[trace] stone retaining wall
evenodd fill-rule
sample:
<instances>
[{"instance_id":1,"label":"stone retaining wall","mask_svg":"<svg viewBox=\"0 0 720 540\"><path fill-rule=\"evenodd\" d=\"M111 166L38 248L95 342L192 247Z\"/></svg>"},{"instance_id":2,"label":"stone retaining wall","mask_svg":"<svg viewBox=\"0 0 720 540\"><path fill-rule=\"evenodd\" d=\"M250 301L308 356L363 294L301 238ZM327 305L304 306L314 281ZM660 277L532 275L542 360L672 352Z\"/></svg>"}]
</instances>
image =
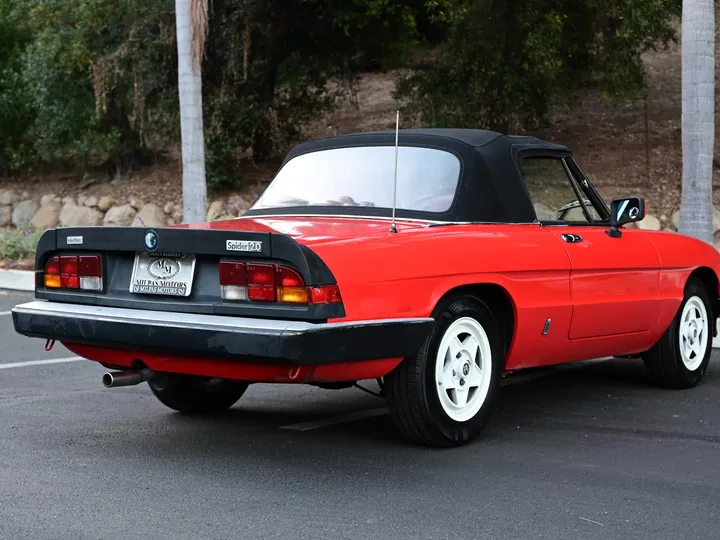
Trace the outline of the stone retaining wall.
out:
<instances>
[{"instance_id":1,"label":"stone retaining wall","mask_svg":"<svg viewBox=\"0 0 720 540\"><path fill-rule=\"evenodd\" d=\"M52 194L31 196L27 193L19 194L9 189L1 189L0 194L0 227L30 228L40 230L57 227L82 226L148 226L157 227L182 223L182 206L173 202L168 202L161 206L155 203L144 203L133 197L125 201L117 200L111 196L98 197L81 195L76 198L70 197L61 198ZM252 192L247 199L238 195L234 195L224 200L216 200L208 204L206 221L214 221L233 218L243 214L253 201L260 194ZM643 221L628 225L638 229L676 231L679 223L679 210L669 219L662 215L660 219L648 214ZM536 211L539 218L554 219L555 213L543 204L535 204ZM720 240L720 211L714 208L714 230L716 240ZM581 209L577 208L570 211L581 213Z\"/></svg>"},{"instance_id":2,"label":"stone retaining wall","mask_svg":"<svg viewBox=\"0 0 720 540\"><path fill-rule=\"evenodd\" d=\"M181 223L183 212L181 205L171 202L161 205L154 203L145 203L135 198L121 201L109 196L100 197L80 195L76 198L72 197L61 198L53 194L31 196L27 193L20 194L10 189L2 189L0 193L0 227L31 228L37 230L44 230L57 227L84 226L147 226L158 227ZM213 221L232 218L242 214L250 206L250 202L238 195L234 195L224 200L216 200L209 204L207 210L207 221Z\"/></svg>"}]
</instances>

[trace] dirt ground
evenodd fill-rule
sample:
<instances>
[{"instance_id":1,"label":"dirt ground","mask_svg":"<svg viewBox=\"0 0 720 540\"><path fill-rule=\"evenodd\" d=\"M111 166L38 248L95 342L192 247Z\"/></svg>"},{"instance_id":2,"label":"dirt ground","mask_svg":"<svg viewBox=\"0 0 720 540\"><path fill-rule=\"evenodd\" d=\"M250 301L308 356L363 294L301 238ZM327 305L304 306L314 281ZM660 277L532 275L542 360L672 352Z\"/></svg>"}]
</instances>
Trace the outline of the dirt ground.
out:
<instances>
[{"instance_id":1,"label":"dirt ground","mask_svg":"<svg viewBox=\"0 0 720 540\"><path fill-rule=\"evenodd\" d=\"M681 128L681 69L680 46L676 45L669 50L646 55L646 64L650 82L647 101L647 133L644 101L616 104L592 93L583 94L577 107L556 109L553 114L552 129L530 133L566 145L575 150L579 163L607 200L620 196L640 195L646 198L649 212L659 218L664 226L668 225L673 212L679 208L682 169ZM53 193L62 197L83 193L89 196L110 194L119 200L135 197L144 202L181 202L181 166L176 159L138 170L133 177L116 186L101 180L81 188L78 175L50 175L1 180L1 184L29 193L39 189L43 193ZM360 81L356 105L348 100L335 112L320 119L307 130L308 139L367 130L393 128L397 106L392 97L396 72L364 75ZM245 186L238 193L253 200L272 176L278 162L258 165L248 164L243 172ZM720 185L720 170L715 168L714 186ZM714 196L715 205L720 205L720 193L716 190ZM226 197L232 194L226 192L212 198ZM720 124L716 117L716 125L720 133Z\"/></svg>"}]
</instances>

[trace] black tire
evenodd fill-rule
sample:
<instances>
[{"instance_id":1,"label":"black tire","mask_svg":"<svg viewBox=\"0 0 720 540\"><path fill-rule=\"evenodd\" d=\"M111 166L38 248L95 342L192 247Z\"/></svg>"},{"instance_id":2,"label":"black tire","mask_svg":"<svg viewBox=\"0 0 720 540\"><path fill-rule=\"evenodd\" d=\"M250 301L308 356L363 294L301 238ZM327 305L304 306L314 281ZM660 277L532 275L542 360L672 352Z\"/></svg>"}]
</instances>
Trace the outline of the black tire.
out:
<instances>
[{"instance_id":1,"label":"black tire","mask_svg":"<svg viewBox=\"0 0 720 540\"><path fill-rule=\"evenodd\" d=\"M435 310L433 317L436 321L435 328L417 355L403 360L385 379L385 392L392 419L400 433L409 441L426 446L441 447L459 446L470 442L482 431L490 417L496 402L504 360L504 352L499 328L489 309L478 299L466 296L449 300ZM435 369L438 350L445 333L454 322L468 316L480 324L488 338L491 355L491 371L489 385L485 399L477 413L466 421L457 421L447 414L440 401Z\"/></svg>"},{"instance_id":2,"label":"black tire","mask_svg":"<svg viewBox=\"0 0 720 540\"><path fill-rule=\"evenodd\" d=\"M709 363L712 347L712 324L714 323L712 305L708 292L701 281L695 278L690 278L687 282L684 293L684 297L679 309L668 328L659 342L643 355L643 359L646 370L651 381L658 386L666 388L685 389L696 386L705 375ZM707 341L702 360L697 367L691 370L685 363L681 352L682 340L680 333L682 316L685 307L691 299L699 299L705 307L707 325L702 331L706 332Z\"/></svg>"},{"instance_id":3,"label":"black tire","mask_svg":"<svg viewBox=\"0 0 720 540\"><path fill-rule=\"evenodd\" d=\"M236 403L248 388L248 383L240 381L170 374L164 374L148 382L151 391L160 402L170 408L183 413L218 413L226 410Z\"/></svg>"}]
</instances>

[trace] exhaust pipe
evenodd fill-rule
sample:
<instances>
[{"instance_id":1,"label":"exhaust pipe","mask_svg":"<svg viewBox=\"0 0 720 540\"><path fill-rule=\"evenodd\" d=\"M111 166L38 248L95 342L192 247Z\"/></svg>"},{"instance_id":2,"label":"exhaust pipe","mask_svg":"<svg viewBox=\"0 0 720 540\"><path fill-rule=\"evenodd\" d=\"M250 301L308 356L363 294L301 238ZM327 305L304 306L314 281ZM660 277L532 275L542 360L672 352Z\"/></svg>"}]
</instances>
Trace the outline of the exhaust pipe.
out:
<instances>
[{"instance_id":1,"label":"exhaust pipe","mask_svg":"<svg viewBox=\"0 0 720 540\"><path fill-rule=\"evenodd\" d=\"M148 381L155 377L156 373L152 370L147 368L136 371L129 371L109 372L104 374L102 378L103 385L107 388L111 388L135 385Z\"/></svg>"}]
</instances>

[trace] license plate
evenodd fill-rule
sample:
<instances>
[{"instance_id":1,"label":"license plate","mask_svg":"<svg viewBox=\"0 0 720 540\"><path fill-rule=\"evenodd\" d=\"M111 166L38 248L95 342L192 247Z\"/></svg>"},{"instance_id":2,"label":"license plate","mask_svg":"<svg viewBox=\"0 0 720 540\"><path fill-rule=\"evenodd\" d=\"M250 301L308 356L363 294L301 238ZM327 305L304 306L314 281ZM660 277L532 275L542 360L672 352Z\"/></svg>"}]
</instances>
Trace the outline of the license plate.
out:
<instances>
[{"instance_id":1,"label":"license plate","mask_svg":"<svg viewBox=\"0 0 720 540\"><path fill-rule=\"evenodd\" d=\"M195 255L154 253L137 253L135 259L129 289L131 293L142 294L188 297L191 292L196 259Z\"/></svg>"}]
</instances>

